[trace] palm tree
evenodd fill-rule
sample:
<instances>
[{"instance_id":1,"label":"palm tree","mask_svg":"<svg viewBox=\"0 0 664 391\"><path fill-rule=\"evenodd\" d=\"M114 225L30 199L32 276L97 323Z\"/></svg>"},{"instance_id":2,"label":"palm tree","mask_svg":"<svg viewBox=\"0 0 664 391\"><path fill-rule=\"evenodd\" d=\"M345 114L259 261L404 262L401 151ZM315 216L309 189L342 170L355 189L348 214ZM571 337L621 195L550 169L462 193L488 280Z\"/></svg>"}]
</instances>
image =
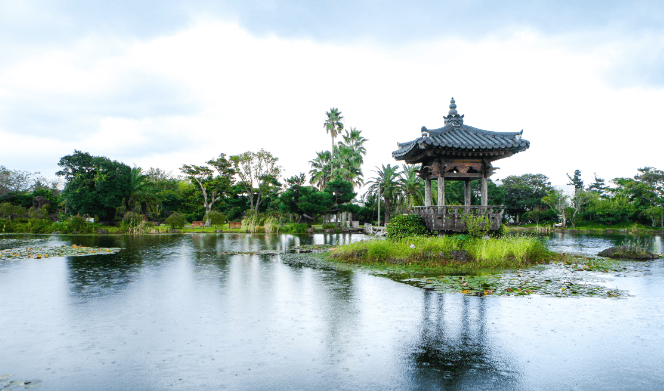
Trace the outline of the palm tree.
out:
<instances>
[{"instance_id":1,"label":"palm tree","mask_svg":"<svg viewBox=\"0 0 664 391\"><path fill-rule=\"evenodd\" d=\"M361 136L361 131L351 127L350 131L346 130L342 140L335 147L333 159L333 177L340 176L345 180L350 182L359 187L364 184L361 167L363 163L363 157L366 153L366 148L362 145L368 140Z\"/></svg>"},{"instance_id":2,"label":"palm tree","mask_svg":"<svg viewBox=\"0 0 664 391\"><path fill-rule=\"evenodd\" d=\"M321 190L323 190L329 181L333 179L332 155L330 151L317 152L317 157L309 162L312 168L309 172L310 176L310 182Z\"/></svg>"},{"instance_id":3,"label":"palm tree","mask_svg":"<svg viewBox=\"0 0 664 391\"><path fill-rule=\"evenodd\" d=\"M327 117L324 123L324 127L326 128L326 132L330 134L332 138L332 153L334 153L334 139L340 132L345 127L341 121L345 118L341 114L341 112L336 108L330 108L330 111L325 113Z\"/></svg>"},{"instance_id":4,"label":"palm tree","mask_svg":"<svg viewBox=\"0 0 664 391\"><path fill-rule=\"evenodd\" d=\"M135 167L131 169L130 175L129 194L127 198L125 198L125 206L128 211L138 211L139 213L143 213L143 205L149 210L156 211L159 207L159 202L156 196L151 190L152 183L148 175L143 174L142 168L139 167Z\"/></svg>"},{"instance_id":5,"label":"palm tree","mask_svg":"<svg viewBox=\"0 0 664 391\"><path fill-rule=\"evenodd\" d=\"M399 176L399 166L392 166L389 164L386 166L382 164L382 168L375 171L377 175L368 182L370 185L366 195L378 195L383 197L385 208L385 224L389 223L390 217L390 210L393 203L395 203L400 192L400 188L398 180Z\"/></svg>"},{"instance_id":6,"label":"palm tree","mask_svg":"<svg viewBox=\"0 0 664 391\"><path fill-rule=\"evenodd\" d=\"M420 165L408 165L404 164L402 172L399 179L399 184L402 194L401 201L406 204L406 205L409 210L414 206L421 205L424 191L424 183L417 173L420 168Z\"/></svg>"},{"instance_id":7,"label":"palm tree","mask_svg":"<svg viewBox=\"0 0 664 391\"><path fill-rule=\"evenodd\" d=\"M342 136L344 141L340 142L350 147L355 151L362 155L366 155L366 148L362 145L368 140L361 135L362 131L352 127L348 130L345 130L345 134Z\"/></svg>"}]
</instances>

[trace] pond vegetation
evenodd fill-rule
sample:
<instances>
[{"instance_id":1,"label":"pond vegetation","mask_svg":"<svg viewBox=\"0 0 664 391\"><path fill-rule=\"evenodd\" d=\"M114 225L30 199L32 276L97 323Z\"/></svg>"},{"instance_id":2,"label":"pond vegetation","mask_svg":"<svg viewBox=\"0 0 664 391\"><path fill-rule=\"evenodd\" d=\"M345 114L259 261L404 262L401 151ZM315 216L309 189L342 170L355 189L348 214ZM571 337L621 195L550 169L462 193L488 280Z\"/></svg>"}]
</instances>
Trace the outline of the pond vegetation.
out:
<instances>
[{"instance_id":1,"label":"pond vegetation","mask_svg":"<svg viewBox=\"0 0 664 391\"><path fill-rule=\"evenodd\" d=\"M548 262L554 259L556 254L547 249L544 239L533 236L508 236L500 238L473 238L467 235L455 235L444 237L414 237L395 240L374 240L358 242L340 247L329 256L330 261L350 263L381 268L389 267L398 269L430 271L441 274L456 273L476 274L488 270L500 270L520 268Z\"/></svg>"},{"instance_id":2,"label":"pond vegetation","mask_svg":"<svg viewBox=\"0 0 664 391\"><path fill-rule=\"evenodd\" d=\"M0 250L0 260L17 259L37 259L53 257L65 257L80 256L95 255L114 254L121 250L121 248L111 248L89 247L73 245L69 246L64 245L62 246L38 246L11 248Z\"/></svg>"}]
</instances>

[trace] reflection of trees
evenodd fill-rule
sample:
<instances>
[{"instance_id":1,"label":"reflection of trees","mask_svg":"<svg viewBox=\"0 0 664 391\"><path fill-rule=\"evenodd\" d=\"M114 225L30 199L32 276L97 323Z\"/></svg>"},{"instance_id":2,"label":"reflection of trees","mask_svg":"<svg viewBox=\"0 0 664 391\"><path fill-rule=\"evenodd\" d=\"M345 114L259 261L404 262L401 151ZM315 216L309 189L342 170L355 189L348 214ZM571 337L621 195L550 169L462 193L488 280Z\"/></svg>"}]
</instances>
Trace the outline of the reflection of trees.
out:
<instances>
[{"instance_id":1,"label":"reflection of trees","mask_svg":"<svg viewBox=\"0 0 664 391\"><path fill-rule=\"evenodd\" d=\"M179 239L175 236L152 236L142 235L140 236L75 236L63 238L74 244L85 246L108 247L119 247L123 249L116 254L83 256L79 257L68 257L69 285L73 294L86 297L101 296L114 293L121 289L132 281L134 276L145 263L157 263L162 261L169 253L168 249L172 247Z\"/></svg>"},{"instance_id":2,"label":"reflection of trees","mask_svg":"<svg viewBox=\"0 0 664 391\"><path fill-rule=\"evenodd\" d=\"M481 389L513 389L516 385L514 375L504 360L498 360L492 353L486 333L486 318L485 299L463 296L458 310L453 303L445 302L459 297L426 291L424 295L423 315L420 338L411 357L414 368L412 381L416 386L425 389L443 389L447 390L464 389L469 387Z\"/></svg>"}]
</instances>

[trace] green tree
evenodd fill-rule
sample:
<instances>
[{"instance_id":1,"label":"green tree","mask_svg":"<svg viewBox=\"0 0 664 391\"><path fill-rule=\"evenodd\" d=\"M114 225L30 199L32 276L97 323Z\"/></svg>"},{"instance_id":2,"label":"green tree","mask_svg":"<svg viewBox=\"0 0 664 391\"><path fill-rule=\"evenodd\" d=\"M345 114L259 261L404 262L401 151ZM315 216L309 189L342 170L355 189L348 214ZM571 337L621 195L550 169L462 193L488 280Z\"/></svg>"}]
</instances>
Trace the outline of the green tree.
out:
<instances>
[{"instance_id":1,"label":"green tree","mask_svg":"<svg viewBox=\"0 0 664 391\"><path fill-rule=\"evenodd\" d=\"M62 176L66 181L63 197L68 212L73 214L96 215L103 221L111 221L115 215L115 209L122 204L124 199L129 197L131 168L123 163L111 160L106 157L97 157L75 150L73 154L62 157L58 164L62 169L55 174Z\"/></svg>"},{"instance_id":2,"label":"green tree","mask_svg":"<svg viewBox=\"0 0 664 391\"><path fill-rule=\"evenodd\" d=\"M646 184L650 187L650 193L649 197L650 203L650 207L646 209L643 213L653 220L653 226L655 226L655 220L652 218L658 209L661 211L660 216L660 227L664 227L664 171L651 167L638 168L639 173L635 177L636 180Z\"/></svg>"},{"instance_id":3,"label":"green tree","mask_svg":"<svg viewBox=\"0 0 664 391\"><path fill-rule=\"evenodd\" d=\"M27 171L13 170L8 169L4 166L0 166L0 196L10 192L25 192L34 187L35 181L35 175L40 173L31 173Z\"/></svg>"},{"instance_id":4,"label":"green tree","mask_svg":"<svg viewBox=\"0 0 664 391\"><path fill-rule=\"evenodd\" d=\"M515 218L518 224L521 215L543 205L542 198L553 189L551 185L548 177L542 174L526 174L519 176L509 176L502 180L505 196L505 213Z\"/></svg>"},{"instance_id":5,"label":"green tree","mask_svg":"<svg viewBox=\"0 0 664 391\"><path fill-rule=\"evenodd\" d=\"M323 215L328 213L335 203L333 195L329 192L321 191L311 186L304 186L298 183L294 183L278 197L278 207L281 212L287 214L292 214L297 216L297 223L305 222L309 225Z\"/></svg>"},{"instance_id":6,"label":"green tree","mask_svg":"<svg viewBox=\"0 0 664 391\"><path fill-rule=\"evenodd\" d=\"M240 155L230 157L233 162L235 171L240 179L239 184L244 190L250 202L251 209L258 213L258 209L262 201L269 195L277 192L280 186L278 180L281 175L282 169L277 163L278 159L269 152L263 149L255 153L248 151Z\"/></svg>"},{"instance_id":7,"label":"green tree","mask_svg":"<svg viewBox=\"0 0 664 391\"><path fill-rule=\"evenodd\" d=\"M143 206L155 212L159 207L159 202L154 192L152 191L150 177L144 174L141 167L133 167L130 173L129 194L125 201L125 206L128 211L135 211L142 214L143 210Z\"/></svg>"},{"instance_id":8,"label":"green tree","mask_svg":"<svg viewBox=\"0 0 664 391\"><path fill-rule=\"evenodd\" d=\"M410 211L415 206L422 205L424 196L424 181L417 175L420 168L420 165L407 165L405 164L402 166L403 170L399 176L399 187L401 191L401 196L399 201L405 204Z\"/></svg>"},{"instance_id":9,"label":"green tree","mask_svg":"<svg viewBox=\"0 0 664 391\"><path fill-rule=\"evenodd\" d=\"M608 198L608 187L606 184L604 179L602 178L597 177L596 172L594 175L594 182L592 183L588 186L588 190L589 192L594 193L603 198Z\"/></svg>"},{"instance_id":10,"label":"green tree","mask_svg":"<svg viewBox=\"0 0 664 391\"><path fill-rule=\"evenodd\" d=\"M325 113L326 117L327 117L324 122L324 126L326 130L326 132L330 134L332 139L332 148L331 150L333 154L335 145L334 140L344 127L343 121L344 117L340 114L343 114L336 108L330 108L330 111Z\"/></svg>"},{"instance_id":11,"label":"green tree","mask_svg":"<svg viewBox=\"0 0 664 391\"><path fill-rule=\"evenodd\" d=\"M383 165L380 169L376 170L376 176L374 177L368 182L369 186L365 197L369 194L377 194L383 198L385 207L385 224L388 224L390 219L391 206L396 203L400 194L399 177L399 166L391 166L389 163L387 166Z\"/></svg>"},{"instance_id":12,"label":"green tree","mask_svg":"<svg viewBox=\"0 0 664 391\"><path fill-rule=\"evenodd\" d=\"M576 191L574 195L570 199L570 205L572 212L571 219L572 223L572 227L575 227L576 222L580 217L587 206L592 200L592 194L581 189Z\"/></svg>"},{"instance_id":13,"label":"green tree","mask_svg":"<svg viewBox=\"0 0 664 391\"><path fill-rule=\"evenodd\" d=\"M542 199L542 202L549 206L553 210L556 212L561 220L562 226L565 227L567 220L567 211L570 206L569 197L559 190L553 189L548 192Z\"/></svg>"},{"instance_id":14,"label":"green tree","mask_svg":"<svg viewBox=\"0 0 664 391\"><path fill-rule=\"evenodd\" d=\"M206 162L207 166L187 165L183 165L180 169L189 179L196 183L203 197L203 205L206 215L211 211L213 205L223 197L232 192L232 186L234 182L235 171L232 162L226 158L226 155L222 153L218 158L210 160ZM211 220L207 219L206 226L209 226Z\"/></svg>"},{"instance_id":15,"label":"green tree","mask_svg":"<svg viewBox=\"0 0 664 391\"><path fill-rule=\"evenodd\" d=\"M332 172L333 168L332 163L332 153L329 151L316 152L317 157L309 162L312 168L309 172L311 184L317 186L322 191L329 181L333 180Z\"/></svg>"},{"instance_id":16,"label":"green tree","mask_svg":"<svg viewBox=\"0 0 664 391\"><path fill-rule=\"evenodd\" d=\"M616 196L609 198L601 198L598 193L590 192L592 197L586 210L586 218L599 223L608 225L628 222L634 215L636 210L634 205L624 196Z\"/></svg>"},{"instance_id":17,"label":"green tree","mask_svg":"<svg viewBox=\"0 0 664 391\"><path fill-rule=\"evenodd\" d=\"M584 183L582 179L581 178L581 171L579 170L575 170L573 176L566 174L568 177L570 181L567 185L573 185L575 189L575 193L577 193L584 190Z\"/></svg>"},{"instance_id":18,"label":"green tree","mask_svg":"<svg viewBox=\"0 0 664 391\"><path fill-rule=\"evenodd\" d=\"M331 166L331 176L335 177L339 176L345 180L350 182L359 187L363 185L363 174L361 168L366 150L364 143L368 140L361 136L361 131L351 127L350 131L346 130L342 140L334 148Z\"/></svg>"}]
</instances>

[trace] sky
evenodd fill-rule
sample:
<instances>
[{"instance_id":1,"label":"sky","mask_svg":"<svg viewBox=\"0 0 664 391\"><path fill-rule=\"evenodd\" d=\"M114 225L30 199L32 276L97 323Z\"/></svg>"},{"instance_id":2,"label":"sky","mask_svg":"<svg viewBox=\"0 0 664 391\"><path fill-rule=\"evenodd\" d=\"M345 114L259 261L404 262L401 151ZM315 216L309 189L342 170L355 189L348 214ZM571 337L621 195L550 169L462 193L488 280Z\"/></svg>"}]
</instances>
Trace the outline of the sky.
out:
<instances>
[{"instance_id":1,"label":"sky","mask_svg":"<svg viewBox=\"0 0 664 391\"><path fill-rule=\"evenodd\" d=\"M382 164L402 164L390 156L399 143L419 138L421 128L441 128L452 96L467 125L498 132L520 131L531 144L530 149L493 164L500 168L492 179L528 173L545 173L557 187L568 183L567 175L579 168L586 183L592 182L593 174L606 179L635 176L639 167L652 166L663 170L662 146L664 139L664 6L661 1L562 0L552 1L363 1L245 0L241 1L169 0L156 1L0 0L0 166L54 176L59 158L79 150L144 168L157 167L178 174L182 164L202 164L222 153L233 155L264 148L277 157L286 177L308 171L317 151L330 150L331 139L324 129L325 112L334 107L341 109L346 127L359 128L367 140L364 173L368 180Z\"/></svg>"}]
</instances>

